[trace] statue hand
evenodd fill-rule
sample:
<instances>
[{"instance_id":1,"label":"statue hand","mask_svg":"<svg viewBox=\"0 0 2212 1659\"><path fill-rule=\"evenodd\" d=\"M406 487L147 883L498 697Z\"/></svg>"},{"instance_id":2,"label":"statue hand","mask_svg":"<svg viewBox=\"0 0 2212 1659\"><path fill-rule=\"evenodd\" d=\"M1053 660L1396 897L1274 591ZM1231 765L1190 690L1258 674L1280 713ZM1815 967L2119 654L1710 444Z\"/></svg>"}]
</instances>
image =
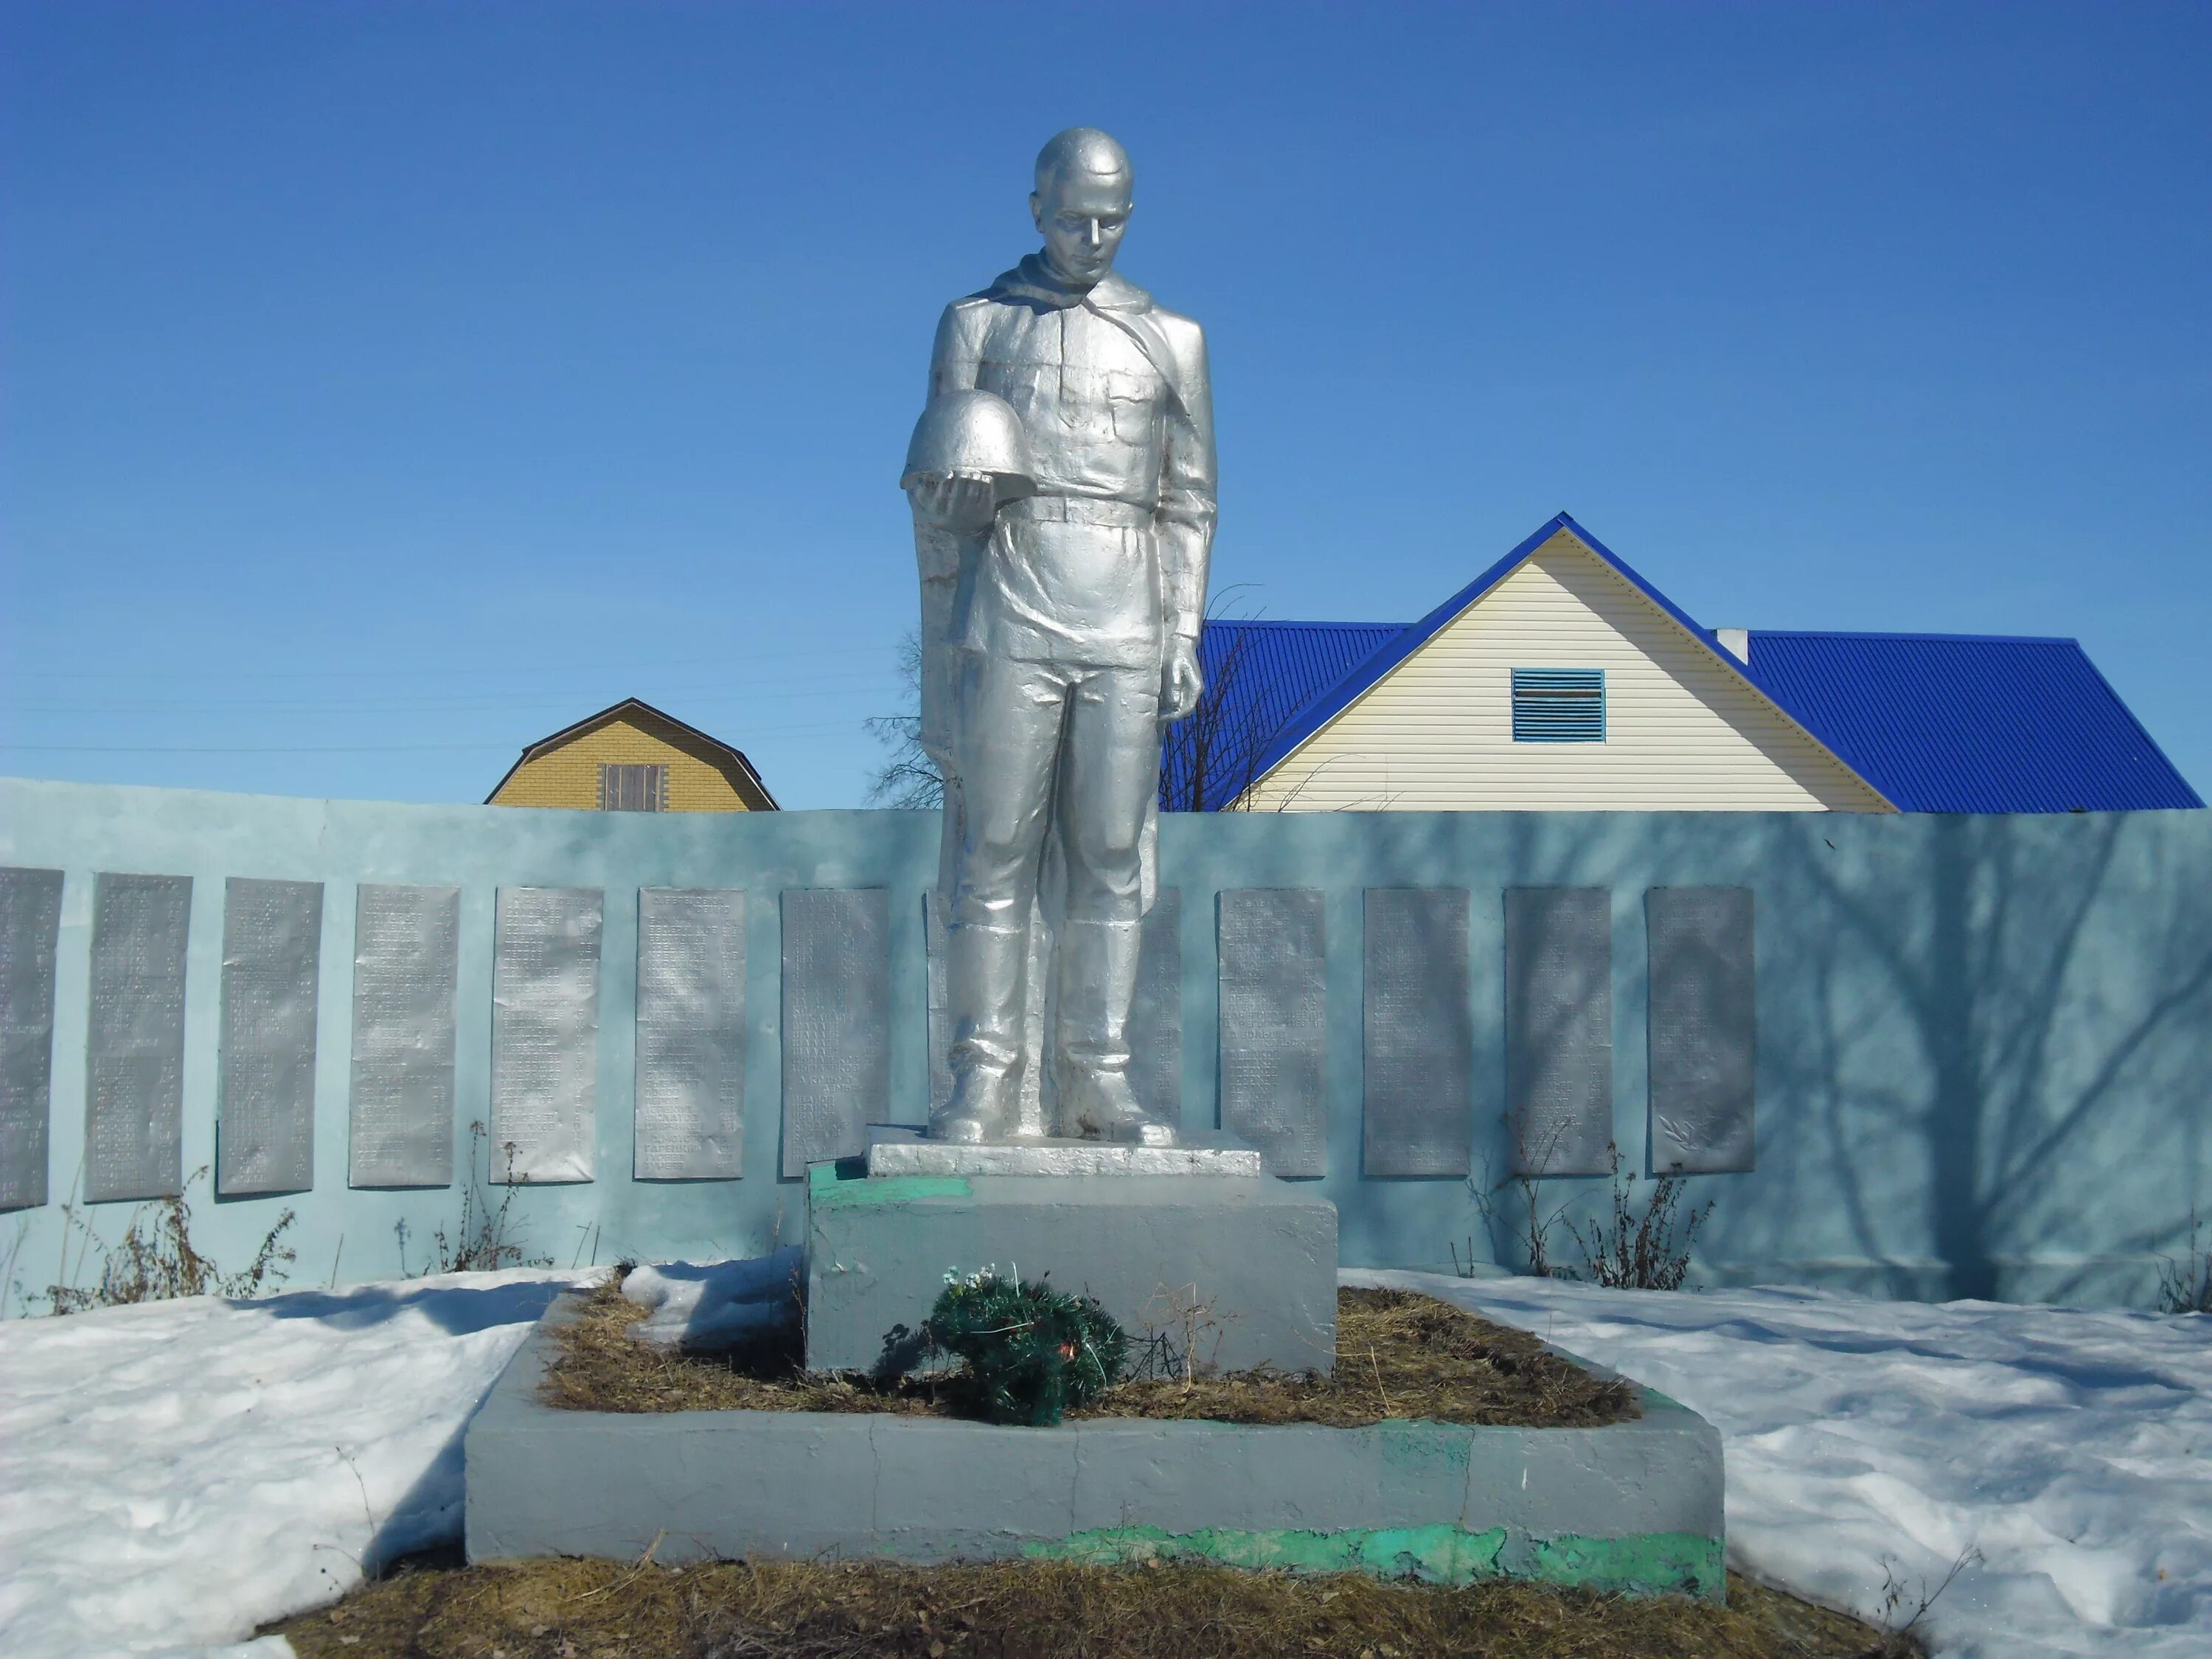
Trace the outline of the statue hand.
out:
<instances>
[{"instance_id":1,"label":"statue hand","mask_svg":"<svg viewBox=\"0 0 2212 1659\"><path fill-rule=\"evenodd\" d=\"M1163 721L1171 723L1185 718L1195 709L1204 686L1194 642L1179 635L1171 638L1163 674L1160 716Z\"/></svg>"},{"instance_id":2,"label":"statue hand","mask_svg":"<svg viewBox=\"0 0 2212 1659\"><path fill-rule=\"evenodd\" d=\"M991 479L951 475L917 479L910 495L922 517L940 527L963 534L977 532L990 526L995 511L995 493Z\"/></svg>"}]
</instances>

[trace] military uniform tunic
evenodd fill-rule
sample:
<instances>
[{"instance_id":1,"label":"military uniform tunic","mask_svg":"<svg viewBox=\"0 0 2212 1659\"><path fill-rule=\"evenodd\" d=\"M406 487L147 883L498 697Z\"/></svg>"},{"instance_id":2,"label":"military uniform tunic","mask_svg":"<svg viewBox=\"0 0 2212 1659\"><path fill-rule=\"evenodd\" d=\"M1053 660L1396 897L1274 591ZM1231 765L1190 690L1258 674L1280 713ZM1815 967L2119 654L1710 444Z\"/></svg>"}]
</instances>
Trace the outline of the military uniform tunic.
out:
<instances>
[{"instance_id":1,"label":"military uniform tunic","mask_svg":"<svg viewBox=\"0 0 2212 1659\"><path fill-rule=\"evenodd\" d=\"M1002 511L952 623L954 641L968 649L1030 660L1157 670L1167 633L1195 641L1202 618L1206 557L1215 511L1215 475L1203 336L1196 322L1154 307L1141 289L1110 274L1086 295L1065 289L1034 257L981 294L955 302L943 313L933 355L930 396L975 387L1004 398L1019 416L1035 461L1038 497Z\"/></svg>"},{"instance_id":2,"label":"military uniform tunic","mask_svg":"<svg viewBox=\"0 0 2212 1659\"><path fill-rule=\"evenodd\" d=\"M945 874L954 1085L967 1109L1001 1121L1023 1062L1026 967L1047 842L1058 850L1058 1028L1061 1113L1119 1109L1128 1059L1125 1027L1134 986L1148 824L1155 808L1160 756L1159 708L1169 640L1194 644L1202 622L1207 557L1215 510L1212 420L1202 332L1193 320L1156 308L1144 292L1111 273L1086 293L1066 287L1034 256L986 290L946 307L933 350L930 396L977 388L1000 397L1017 412L1031 452L1037 494L1002 506L986 539L924 535L924 739L947 765Z\"/></svg>"}]
</instances>

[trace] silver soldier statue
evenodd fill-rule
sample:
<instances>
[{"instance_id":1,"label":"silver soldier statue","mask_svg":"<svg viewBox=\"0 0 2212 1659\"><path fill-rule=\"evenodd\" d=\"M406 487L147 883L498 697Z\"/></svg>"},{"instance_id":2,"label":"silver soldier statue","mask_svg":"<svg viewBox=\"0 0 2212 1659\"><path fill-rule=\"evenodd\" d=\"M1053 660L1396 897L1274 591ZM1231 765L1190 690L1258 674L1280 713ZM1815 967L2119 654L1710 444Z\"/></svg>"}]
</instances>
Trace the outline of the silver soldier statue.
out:
<instances>
[{"instance_id":1,"label":"silver soldier statue","mask_svg":"<svg viewBox=\"0 0 2212 1659\"><path fill-rule=\"evenodd\" d=\"M1141 917L1151 901L1162 726L1191 713L1201 689L1197 652L1216 504L1212 424L1204 337L1195 321L1165 310L1111 268L1133 206L1133 171L1123 149L1104 132L1078 127L1052 138L1037 158L1030 209L1044 246L981 292L948 306L935 335L927 408L902 478L915 510L923 593L922 739L947 786L939 895L946 922L952 1092L929 1125L933 1139L983 1143L1041 1131L1019 1115L1024 1086L1053 1055L1061 1134L1172 1146L1174 1127L1147 1117L1129 1086L1127 1022L1135 986ZM1035 1017L1046 999L1031 980L1053 941L1052 1027Z\"/></svg>"}]
</instances>

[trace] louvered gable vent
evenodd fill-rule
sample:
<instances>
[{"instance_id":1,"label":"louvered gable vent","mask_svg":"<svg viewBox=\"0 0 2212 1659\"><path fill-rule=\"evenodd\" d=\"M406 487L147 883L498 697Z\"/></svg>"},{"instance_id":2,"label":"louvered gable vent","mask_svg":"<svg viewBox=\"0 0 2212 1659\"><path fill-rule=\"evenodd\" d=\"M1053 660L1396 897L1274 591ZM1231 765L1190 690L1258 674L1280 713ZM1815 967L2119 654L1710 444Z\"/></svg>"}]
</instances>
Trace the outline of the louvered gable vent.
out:
<instances>
[{"instance_id":1,"label":"louvered gable vent","mask_svg":"<svg viewBox=\"0 0 2212 1659\"><path fill-rule=\"evenodd\" d=\"M1606 731L1604 671L1598 669L1515 669L1511 671L1512 734L1515 742L1604 742Z\"/></svg>"}]
</instances>

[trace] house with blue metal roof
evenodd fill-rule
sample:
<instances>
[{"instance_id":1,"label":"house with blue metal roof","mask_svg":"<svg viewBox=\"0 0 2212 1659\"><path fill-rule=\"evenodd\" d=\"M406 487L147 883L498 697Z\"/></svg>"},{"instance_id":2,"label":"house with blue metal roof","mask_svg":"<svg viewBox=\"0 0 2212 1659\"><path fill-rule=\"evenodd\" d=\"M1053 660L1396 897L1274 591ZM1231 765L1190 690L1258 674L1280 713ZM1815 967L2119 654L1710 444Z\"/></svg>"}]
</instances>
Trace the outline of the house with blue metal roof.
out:
<instances>
[{"instance_id":1,"label":"house with blue metal roof","mask_svg":"<svg viewBox=\"0 0 2212 1659\"><path fill-rule=\"evenodd\" d=\"M2204 805L2072 639L1711 629L1701 625L1566 514L1559 515L1423 618L1408 625L1212 619L1200 643L1209 692L1197 715L1170 731L1163 769L1163 805L1182 810L1785 811L2038 812L2197 808Z\"/></svg>"}]
</instances>

